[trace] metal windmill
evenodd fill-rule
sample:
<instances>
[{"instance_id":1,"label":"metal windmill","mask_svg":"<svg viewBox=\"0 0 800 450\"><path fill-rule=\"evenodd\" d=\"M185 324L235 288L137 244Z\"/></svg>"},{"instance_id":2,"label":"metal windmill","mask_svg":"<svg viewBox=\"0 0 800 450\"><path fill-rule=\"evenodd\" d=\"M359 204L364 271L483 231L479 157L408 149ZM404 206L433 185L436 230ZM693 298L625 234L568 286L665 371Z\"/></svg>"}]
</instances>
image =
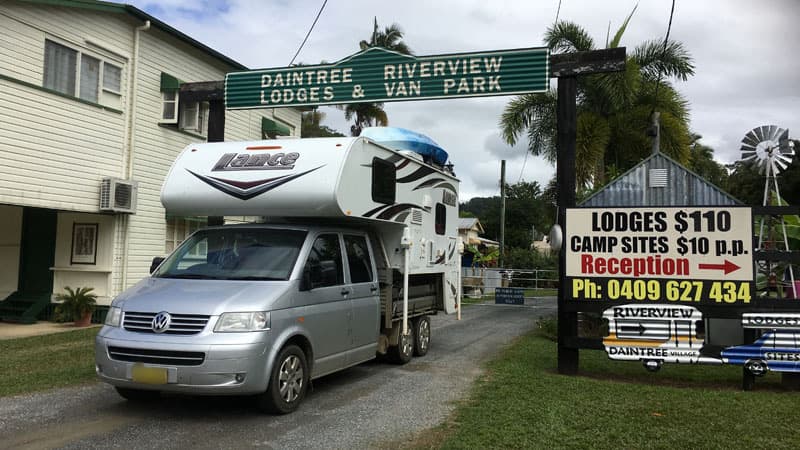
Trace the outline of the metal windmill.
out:
<instances>
[{"instance_id":1,"label":"metal windmill","mask_svg":"<svg viewBox=\"0 0 800 450\"><path fill-rule=\"evenodd\" d=\"M795 154L793 141L788 138L788 129L783 129L774 125L765 125L755 128L746 134L741 143L742 161L752 161L765 176L765 184L763 200L763 206L769 206L775 197L778 206L783 206L777 181L778 174L787 168ZM769 234L773 235L772 216L762 216L760 224L758 247L763 248L769 248L776 242L772 239L764 241L765 221ZM785 221L782 215L779 223L782 229L784 250L788 251L789 247ZM796 299L798 293L795 287L793 270L791 264L788 267L789 279ZM773 270L769 262L766 268L768 275Z\"/></svg>"}]
</instances>

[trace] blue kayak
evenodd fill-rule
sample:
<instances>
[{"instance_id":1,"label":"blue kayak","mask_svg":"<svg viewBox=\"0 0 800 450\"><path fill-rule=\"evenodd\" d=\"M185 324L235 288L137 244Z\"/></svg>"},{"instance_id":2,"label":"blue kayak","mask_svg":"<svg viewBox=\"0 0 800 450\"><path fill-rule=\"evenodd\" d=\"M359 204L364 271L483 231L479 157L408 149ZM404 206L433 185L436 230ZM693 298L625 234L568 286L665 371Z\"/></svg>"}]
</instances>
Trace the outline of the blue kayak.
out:
<instances>
[{"instance_id":1,"label":"blue kayak","mask_svg":"<svg viewBox=\"0 0 800 450\"><path fill-rule=\"evenodd\" d=\"M396 127L367 127L362 130L360 136L368 138L377 143L396 150L409 150L421 154L425 160L430 160L439 165L444 165L447 161L448 157L448 153L435 142L427 136L407 129Z\"/></svg>"}]
</instances>

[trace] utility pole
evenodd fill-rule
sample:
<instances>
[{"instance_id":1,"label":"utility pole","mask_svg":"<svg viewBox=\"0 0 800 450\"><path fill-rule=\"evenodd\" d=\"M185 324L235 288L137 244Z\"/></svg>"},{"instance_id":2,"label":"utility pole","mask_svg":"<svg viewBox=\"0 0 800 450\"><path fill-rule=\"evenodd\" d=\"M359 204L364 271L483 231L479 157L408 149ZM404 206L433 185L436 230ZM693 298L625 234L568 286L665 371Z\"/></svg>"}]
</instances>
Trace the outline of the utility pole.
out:
<instances>
[{"instance_id":1,"label":"utility pole","mask_svg":"<svg viewBox=\"0 0 800 450\"><path fill-rule=\"evenodd\" d=\"M660 112L654 110L651 117L652 121L651 127L648 130L648 135L653 138L652 147L652 153L655 154L660 152Z\"/></svg>"},{"instance_id":2,"label":"utility pole","mask_svg":"<svg viewBox=\"0 0 800 450\"><path fill-rule=\"evenodd\" d=\"M505 227L505 211L506 193L505 170L506 161L501 159L501 179L500 177L501 190L500 223L500 242L498 264L500 268L504 267L504 249Z\"/></svg>"}]
</instances>

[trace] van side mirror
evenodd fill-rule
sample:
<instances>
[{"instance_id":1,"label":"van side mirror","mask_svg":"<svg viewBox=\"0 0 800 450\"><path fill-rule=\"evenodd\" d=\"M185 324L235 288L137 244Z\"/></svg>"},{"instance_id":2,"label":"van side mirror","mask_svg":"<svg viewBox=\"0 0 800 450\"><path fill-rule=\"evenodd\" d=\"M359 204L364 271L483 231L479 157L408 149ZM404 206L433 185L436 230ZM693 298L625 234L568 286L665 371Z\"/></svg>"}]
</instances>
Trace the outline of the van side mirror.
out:
<instances>
[{"instance_id":1,"label":"van side mirror","mask_svg":"<svg viewBox=\"0 0 800 450\"><path fill-rule=\"evenodd\" d=\"M158 267L165 259L164 257L154 257L151 263L150 269L149 272L151 274L155 272L155 271Z\"/></svg>"}]
</instances>

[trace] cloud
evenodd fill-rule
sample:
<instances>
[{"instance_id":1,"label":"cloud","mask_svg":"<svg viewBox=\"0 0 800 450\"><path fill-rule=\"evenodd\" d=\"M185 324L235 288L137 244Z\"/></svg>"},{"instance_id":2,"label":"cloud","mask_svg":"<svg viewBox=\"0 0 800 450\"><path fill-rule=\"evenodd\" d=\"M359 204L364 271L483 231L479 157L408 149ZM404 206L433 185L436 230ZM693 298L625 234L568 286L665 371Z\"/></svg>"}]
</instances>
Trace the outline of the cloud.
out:
<instances>
[{"instance_id":1,"label":"cloud","mask_svg":"<svg viewBox=\"0 0 800 450\"><path fill-rule=\"evenodd\" d=\"M676 2L670 38L683 42L696 61L696 74L687 81L673 83L691 105L691 130L704 136L703 142L714 147L717 161L732 162L739 158L739 142L747 131L762 124L774 124L790 129L790 136L800 137L800 61L794 48L800 40L800 1L778 0L767 3L744 0L710 0L699 2ZM407 42L417 55L428 55L541 46L544 32L554 20L559 2L487 2L483 0L405 0L402 4L369 0L352 0L345 2L329 2L297 60L310 64L322 61L335 62L358 51L358 41L369 38L375 16L382 27L396 22L404 29ZM128 0L167 23L250 68L286 67L306 34L321 4L320 0L158 0ZM524 143L509 149L499 138L498 119L510 97L391 103L384 104L391 124L411 128L429 135L448 151L462 181L462 199L499 193L499 160L506 158L508 181L535 180L545 185L554 172L553 166L540 158L525 155ZM638 7L621 40L631 54L635 46L649 39L663 40L669 19L670 2L640 2L633 0L597 3L593 0L573 0L562 3L558 19L573 21L586 29L600 49L638 3ZM326 124L347 134L350 127L339 110L328 107Z\"/></svg>"}]
</instances>

